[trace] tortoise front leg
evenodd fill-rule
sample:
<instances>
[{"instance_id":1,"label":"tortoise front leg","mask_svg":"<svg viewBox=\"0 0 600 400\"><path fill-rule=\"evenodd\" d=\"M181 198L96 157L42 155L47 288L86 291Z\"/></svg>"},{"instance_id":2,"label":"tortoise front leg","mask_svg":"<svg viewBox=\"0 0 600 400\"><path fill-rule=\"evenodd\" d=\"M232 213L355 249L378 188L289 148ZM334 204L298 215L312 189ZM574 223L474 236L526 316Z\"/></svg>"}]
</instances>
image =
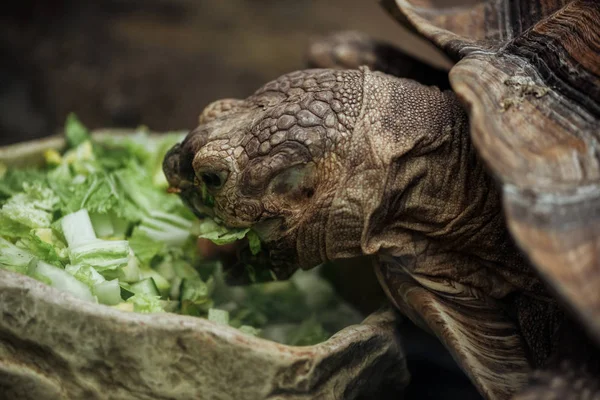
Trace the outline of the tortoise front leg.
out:
<instances>
[{"instance_id":1,"label":"tortoise front leg","mask_svg":"<svg viewBox=\"0 0 600 400\"><path fill-rule=\"evenodd\" d=\"M562 324L555 345L555 351L547 364L532 373L525 388L516 395L512 400L555 400L600 399L600 351L589 337L576 322L567 318Z\"/></svg>"},{"instance_id":2,"label":"tortoise front leg","mask_svg":"<svg viewBox=\"0 0 600 400\"><path fill-rule=\"evenodd\" d=\"M450 89L447 71L435 68L409 55L392 45L375 39L364 33L353 31L343 31L326 36L318 38L312 42L308 49L307 60L309 67L313 68L356 69L362 66L366 66L373 70L383 72L394 76L412 79L424 84L436 86L442 89Z\"/></svg>"},{"instance_id":3,"label":"tortoise front leg","mask_svg":"<svg viewBox=\"0 0 600 400\"><path fill-rule=\"evenodd\" d=\"M383 258L376 265L376 273L389 298L401 312L422 328L434 334L446 347L480 392L486 399L508 399L525 385L530 369L522 337L514 321L509 318L502 304L477 290L459 283L424 275L410 275L396 260ZM449 271L455 267L449 266Z\"/></svg>"}]
</instances>

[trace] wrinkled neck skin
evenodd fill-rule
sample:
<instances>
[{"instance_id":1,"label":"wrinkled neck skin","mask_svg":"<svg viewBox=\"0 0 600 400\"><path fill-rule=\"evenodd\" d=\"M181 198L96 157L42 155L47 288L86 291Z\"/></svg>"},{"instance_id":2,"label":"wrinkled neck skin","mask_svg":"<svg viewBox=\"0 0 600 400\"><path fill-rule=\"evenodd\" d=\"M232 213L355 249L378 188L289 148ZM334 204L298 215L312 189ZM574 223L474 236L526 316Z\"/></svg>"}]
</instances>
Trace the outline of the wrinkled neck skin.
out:
<instances>
[{"instance_id":1,"label":"wrinkled neck skin","mask_svg":"<svg viewBox=\"0 0 600 400\"><path fill-rule=\"evenodd\" d=\"M366 255L391 257L412 275L423 275L429 278L456 281L480 288L496 298L504 297L517 287L539 292L539 282L528 269L512 243L504 225L499 192L478 158L470 140L467 116L454 93L363 69L364 75L362 110L356 123L349 143L339 155L345 164L332 198L315 217L315 222L304 225L297 238L301 265L315 265L323 261Z\"/></svg>"}]
</instances>

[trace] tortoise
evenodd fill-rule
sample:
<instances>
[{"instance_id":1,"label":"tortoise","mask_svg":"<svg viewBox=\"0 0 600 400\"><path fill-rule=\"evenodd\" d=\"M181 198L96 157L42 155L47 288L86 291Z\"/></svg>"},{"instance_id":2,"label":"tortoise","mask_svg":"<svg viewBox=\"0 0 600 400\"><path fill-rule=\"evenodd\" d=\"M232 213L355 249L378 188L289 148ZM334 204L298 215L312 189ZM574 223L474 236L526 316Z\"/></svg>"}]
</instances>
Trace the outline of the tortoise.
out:
<instances>
[{"instance_id":1,"label":"tortoise","mask_svg":"<svg viewBox=\"0 0 600 400\"><path fill-rule=\"evenodd\" d=\"M164 158L164 170L171 186L200 218L212 218L229 228L250 228L262 239L261 253L252 257L247 245L239 251L240 262L228 268L233 277L244 262L267 266L280 279L285 279L298 269L309 269L327 261L363 256L372 257L376 274L391 303L417 325L439 337L485 399L528 398L600 398L600 147L600 2L575 0L482 0L444 7L444 1L382 0L383 6L400 22L440 47L455 63L448 73L423 64L392 47L359 34L340 34L312 46L309 69L288 73L264 85L246 99L222 99L209 104L201 113L197 127Z\"/></svg>"}]
</instances>

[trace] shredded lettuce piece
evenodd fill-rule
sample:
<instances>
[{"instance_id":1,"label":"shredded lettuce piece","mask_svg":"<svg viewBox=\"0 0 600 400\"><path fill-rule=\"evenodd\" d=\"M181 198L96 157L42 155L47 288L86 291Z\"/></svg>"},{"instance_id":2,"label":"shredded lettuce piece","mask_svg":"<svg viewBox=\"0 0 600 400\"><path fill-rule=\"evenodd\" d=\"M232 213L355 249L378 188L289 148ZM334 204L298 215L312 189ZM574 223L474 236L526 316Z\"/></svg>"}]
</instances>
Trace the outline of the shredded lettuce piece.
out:
<instances>
[{"instance_id":1,"label":"shredded lettuce piece","mask_svg":"<svg viewBox=\"0 0 600 400\"><path fill-rule=\"evenodd\" d=\"M49 227L53 219L53 210L59 200L52 190L37 183L31 184L27 183L23 183L23 193L18 193L9 198L0 210L0 217L31 228L44 228Z\"/></svg>"},{"instance_id":2,"label":"shredded lettuce piece","mask_svg":"<svg viewBox=\"0 0 600 400\"><path fill-rule=\"evenodd\" d=\"M123 206L119 201L121 194L114 176L100 172L101 173L93 173L89 175L79 184L71 186L71 191L69 194L69 198L64 204L63 210L68 213L77 211L85 208L89 213L98 214L106 213L111 210L120 210Z\"/></svg>"},{"instance_id":3,"label":"shredded lettuce piece","mask_svg":"<svg viewBox=\"0 0 600 400\"><path fill-rule=\"evenodd\" d=\"M160 301L160 296L154 296L149 294L143 293L137 293L126 300L128 304L129 303L133 304L133 308L135 312L144 313L158 313L165 312Z\"/></svg>"},{"instance_id":4,"label":"shredded lettuce piece","mask_svg":"<svg viewBox=\"0 0 600 400\"><path fill-rule=\"evenodd\" d=\"M107 280L91 266L75 265L67 265L64 270L69 273L75 277L80 281L84 283L89 287L92 288L96 285L101 283Z\"/></svg>"},{"instance_id":5,"label":"shredded lettuce piece","mask_svg":"<svg viewBox=\"0 0 600 400\"><path fill-rule=\"evenodd\" d=\"M298 328L291 332L286 341L289 345L296 346L306 346L318 344L328 339L330 335L317 320L314 315L303 321Z\"/></svg>"},{"instance_id":6,"label":"shredded lettuce piece","mask_svg":"<svg viewBox=\"0 0 600 400\"><path fill-rule=\"evenodd\" d=\"M69 254L71 263L92 266L100 273L110 270L116 270L127 265L129 262L130 250L128 242L124 240L115 241L107 240L97 239L93 241L80 244L76 246L69 247Z\"/></svg>"},{"instance_id":7,"label":"shredded lettuce piece","mask_svg":"<svg viewBox=\"0 0 600 400\"><path fill-rule=\"evenodd\" d=\"M31 230L31 228L19 222L14 221L2 214L0 209L0 236L10 238L18 238L27 236Z\"/></svg>"},{"instance_id":8,"label":"shredded lettuce piece","mask_svg":"<svg viewBox=\"0 0 600 400\"><path fill-rule=\"evenodd\" d=\"M115 230L112 221L111 215L107 213L90 213L90 219L94 230L97 237L102 238L109 238L115 235Z\"/></svg>"},{"instance_id":9,"label":"shredded lettuce piece","mask_svg":"<svg viewBox=\"0 0 600 400\"><path fill-rule=\"evenodd\" d=\"M68 260L68 253L65 245L53 232L51 228L41 228L36 230L32 230L30 234L18 240L16 244L20 247L28 251L41 260L49 263L53 265L57 265L61 266L65 265Z\"/></svg>"},{"instance_id":10,"label":"shredded lettuce piece","mask_svg":"<svg viewBox=\"0 0 600 400\"><path fill-rule=\"evenodd\" d=\"M87 301L94 302L96 301L89 287L64 270L55 266L40 261L35 268L35 272L42 276L46 277L51 281L50 285L62 291L68 292L74 296Z\"/></svg>"},{"instance_id":11,"label":"shredded lettuce piece","mask_svg":"<svg viewBox=\"0 0 600 400\"><path fill-rule=\"evenodd\" d=\"M151 278L156 288L162 297L167 297L171 286L170 282L158 272L150 268L140 269L141 278L146 279Z\"/></svg>"},{"instance_id":12,"label":"shredded lettuce piece","mask_svg":"<svg viewBox=\"0 0 600 400\"><path fill-rule=\"evenodd\" d=\"M76 147L66 152L63 157L63 161L75 175L75 179L83 180L86 176L99 171L100 169L95 156L91 142L89 140L80 144Z\"/></svg>"},{"instance_id":13,"label":"shredded lettuce piece","mask_svg":"<svg viewBox=\"0 0 600 400\"><path fill-rule=\"evenodd\" d=\"M89 133L86 127L82 124L74 113L70 113L67 117L65 125L65 133L68 146L72 148L78 146L82 143L90 139Z\"/></svg>"},{"instance_id":14,"label":"shredded lettuce piece","mask_svg":"<svg viewBox=\"0 0 600 400\"><path fill-rule=\"evenodd\" d=\"M246 334L253 336L259 336L261 332L261 330L251 326L247 325L243 325L239 327L238 330Z\"/></svg>"},{"instance_id":15,"label":"shredded lettuce piece","mask_svg":"<svg viewBox=\"0 0 600 400\"><path fill-rule=\"evenodd\" d=\"M122 268L118 270L116 276L120 281L130 283L136 282L140 280L142 275L139 267L139 263L130 248L129 258L129 262ZM110 270L104 273L108 278L112 278Z\"/></svg>"},{"instance_id":16,"label":"shredded lettuce piece","mask_svg":"<svg viewBox=\"0 0 600 400\"><path fill-rule=\"evenodd\" d=\"M35 261L37 261L33 255L26 251L17 247L8 241L0 237L0 268L9 270L23 274L27 274L29 272L30 264Z\"/></svg>"},{"instance_id":17,"label":"shredded lettuce piece","mask_svg":"<svg viewBox=\"0 0 600 400\"><path fill-rule=\"evenodd\" d=\"M154 241L173 247L181 247L187 241L191 234L190 232L193 224L189 221L176 215L152 211L148 217L143 218L138 230Z\"/></svg>"},{"instance_id":18,"label":"shredded lettuce piece","mask_svg":"<svg viewBox=\"0 0 600 400\"><path fill-rule=\"evenodd\" d=\"M121 169L114 172L116 179L124 193L125 197L131 205L126 209L127 213L131 213L134 220L139 220L145 216L151 215L153 211L158 210L173 214L189 215L189 212L178 197L169 195L166 191L160 191L148 184L149 178L146 171L138 164L131 163L127 168Z\"/></svg>"},{"instance_id":19,"label":"shredded lettuce piece","mask_svg":"<svg viewBox=\"0 0 600 400\"><path fill-rule=\"evenodd\" d=\"M259 237L253 230L249 230L246 234L246 238L248 239L249 245L250 250L253 255L257 255L260 252L261 248L261 242Z\"/></svg>"},{"instance_id":20,"label":"shredded lettuce piece","mask_svg":"<svg viewBox=\"0 0 600 400\"><path fill-rule=\"evenodd\" d=\"M118 279L114 279L109 281L105 281L94 285L93 291L97 298L100 303L108 305L116 305L122 302L121 292Z\"/></svg>"},{"instance_id":21,"label":"shredded lettuce piece","mask_svg":"<svg viewBox=\"0 0 600 400\"><path fill-rule=\"evenodd\" d=\"M67 215L62 218L62 231L69 247L70 248L93 241L97 239L89 214L85 208Z\"/></svg>"},{"instance_id":22,"label":"shredded lettuce piece","mask_svg":"<svg viewBox=\"0 0 600 400\"><path fill-rule=\"evenodd\" d=\"M199 237L210 240L214 243L218 245L228 244L244 238L249 231L249 228L241 229L229 229L217 223L210 219L206 219L200 224L199 231Z\"/></svg>"},{"instance_id":23,"label":"shredded lettuce piece","mask_svg":"<svg viewBox=\"0 0 600 400\"><path fill-rule=\"evenodd\" d=\"M23 191L23 184L26 183L30 185L46 185L46 173L38 169L30 168L20 168L18 169L8 169L0 179L0 200L5 199Z\"/></svg>"},{"instance_id":24,"label":"shredded lettuce piece","mask_svg":"<svg viewBox=\"0 0 600 400\"><path fill-rule=\"evenodd\" d=\"M207 319L218 324L227 325L229 324L229 314L226 310L222 310L213 308L208 309L208 315Z\"/></svg>"},{"instance_id":25,"label":"shredded lettuce piece","mask_svg":"<svg viewBox=\"0 0 600 400\"><path fill-rule=\"evenodd\" d=\"M213 288L212 286L212 282L205 282L198 277L196 278L184 278L181 283L181 313L185 315L193 315L198 316L205 315L213 305L213 301L211 297Z\"/></svg>"},{"instance_id":26,"label":"shredded lettuce piece","mask_svg":"<svg viewBox=\"0 0 600 400\"><path fill-rule=\"evenodd\" d=\"M129 244L133 252L140 262L146 265L150 264L151 260L160 255L165 253L167 248L166 244L152 237L139 227L136 227L129 239Z\"/></svg>"}]
</instances>

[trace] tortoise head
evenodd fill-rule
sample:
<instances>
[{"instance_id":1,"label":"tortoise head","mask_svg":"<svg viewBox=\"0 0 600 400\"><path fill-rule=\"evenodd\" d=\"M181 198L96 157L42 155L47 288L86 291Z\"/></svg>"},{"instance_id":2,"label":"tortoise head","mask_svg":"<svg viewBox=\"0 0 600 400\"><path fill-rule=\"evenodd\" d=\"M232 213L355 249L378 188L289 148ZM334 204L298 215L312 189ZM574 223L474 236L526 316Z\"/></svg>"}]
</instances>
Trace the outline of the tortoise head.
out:
<instances>
[{"instance_id":1,"label":"tortoise head","mask_svg":"<svg viewBox=\"0 0 600 400\"><path fill-rule=\"evenodd\" d=\"M464 111L452 93L362 68L358 70L338 70L316 69L293 72L267 84L245 100L221 100L209 105L201 114L198 127L168 153L164 162L164 171L170 183L199 217L210 217L230 228L252 228L260 237L264 250L252 264L268 265L281 280L300 268L307 269L332 260L379 253L381 249L411 246L416 237L454 247L466 242L470 248L458 249L488 258L497 256L497 244L473 239L482 229L496 231L502 222L490 179L476 163L466 131L468 127Z\"/></svg>"},{"instance_id":2,"label":"tortoise head","mask_svg":"<svg viewBox=\"0 0 600 400\"><path fill-rule=\"evenodd\" d=\"M245 100L223 99L210 104L200 115L198 127L188 134L184 141L170 150L164 161L164 170L170 184L199 217L212 217L228 228L252 228L259 236L273 270L279 278L287 277L300 266L310 269L326 260L323 237L327 216L338 185L345 170L341 164L342 153L360 109L361 83L361 71L306 70L285 75L267 84ZM303 242L310 242L310 246L302 246Z\"/></svg>"}]
</instances>

